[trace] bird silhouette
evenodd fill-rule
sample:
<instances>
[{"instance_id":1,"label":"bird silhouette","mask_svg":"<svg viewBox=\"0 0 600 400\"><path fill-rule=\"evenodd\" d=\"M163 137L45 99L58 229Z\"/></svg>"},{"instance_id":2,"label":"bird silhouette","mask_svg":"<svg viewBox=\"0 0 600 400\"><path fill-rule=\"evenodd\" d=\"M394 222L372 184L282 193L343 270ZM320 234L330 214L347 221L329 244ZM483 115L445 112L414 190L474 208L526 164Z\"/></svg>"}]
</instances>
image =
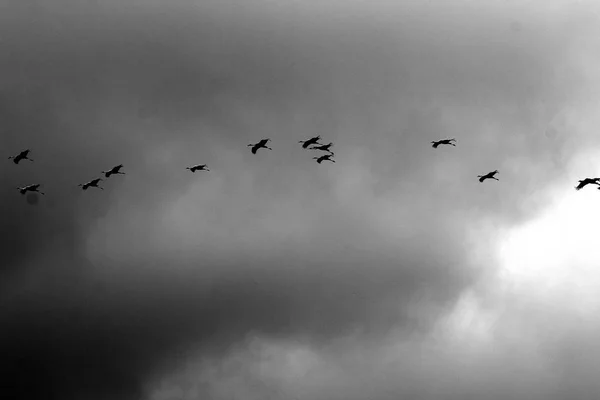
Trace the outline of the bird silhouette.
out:
<instances>
[{"instance_id":1,"label":"bird silhouette","mask_svg":"<svg viewBox=\"0 0 600 400\"><path fill-rule=\"evenodd\" d=\"M45 195L45 193L40 191L39 188L42 185L40 184L32 184L30 185L29 185L21 187L17 187L17 190L19 190L21 195L23 195L27 192L36 192L42 195Z\"/></svg>"},{"instance_id":2,"label":"bird silhouette","mask_svg":"<svg viewBox=\"0 0 600 400\"><path fill-rule=\"evenodd\" d=\"M210 171L207 167L206 163L201 165L199 164L191 167L186 167L187 170L189 170L194 173L199 170Z\"/></svg>"},{"instance_id":3,"label":"bird silhouette","mask_svg":"<svg viewBox=\"0 0 600 400\"><path fill-rule=\"evenodd\" d=\"M496 170L483 175L478 175L479 181L480 182L484 182L484 180L489 179L500 180L498 179L494 176L500 172L497 170Z\"/></svg>"},{"instance_id":4,"label":"bird silhouette","mask_svg":"<svg viewBox=\"0 0 600 400\"><path fill-rule=\"evenodd\" d=\"M330 143L312 147L309 149L316 150L327 151L333 155L333 152L329 149L333 146L333 142L330 142Z\"/></svg>"},{"instance_id":5,"label":"bird silhouette","mask_svg":"<svg viewBox=\"0 0 600 400\"><path fill-rule=\"evenodd\" d=\"M322 143L319 143L320 138L321 139L320 135L318 135L316 136L311 138L305 141L299 141L299 143L302 143L302 147L305 149L312 145L319 144L317 145L322 145Z\"/></svg>"},{"instance_id":6,"label":"bird silhouette","mask_svg":"<svg viewBox=\"0 0 600 400\"><path fill-rule=\"evenodd\" d=\"M34 161L28 157L29 154L31 150L29 149L25 149L18 154L13 156L9 156L8 159L12 159L15 164L17 164L21 161L24 160L28 160L32 162Z\"/></svg>"},{"instance_id":7,"label":"bird silhouette","mask_svg":"<svg viewBox=\"0 0 600 400\"><path fill-rule=\"evenodd\" d=\"M444 139L436 141L432 141L432 146L433 148L437 148L440 145L447 145L456 146L455 144L456 140L453 138L451 139Z\"/></svg>"},{"instance_id":8,"label":"bird silhouette","mask_svg":"<svg viewBox=\"0 0 600 400\"><path fill-rule=\"evenodd\" d=\"M83 189L83 190L87 190L88 188L93 187L97 188L101 190L105 190L102 187L98 186L101 181L103 181L103 179L101 178L96 178L84 184L81 184L77 185Z\"/></svg>"},{"instance_id":9,"label":"bird silhouette","mask_svg":"<svg viewBox=\"0 0 600 400\"><path fill-rule=\"evenodd\" d=\"M107 179L108 178L112 175L117 174L125 174L124 172L120 172L120 168L121 170L123 168L123 164L118 164L120 165L115 166L110 169L106 171L101 171L104 175Z\"/></svg>"},{"instance_id":10,"label":"bird silhouette","mask_svg":"<svg viewBox=\"0 0 600 400\"><path fill-rule=\"evenodd\" d=\"M330 161L335 163L335 160L334 160L330 158L334 155L330 154L328 154L318 157L314 157L312 158L318 161L316 162L320 164L324 161Z\"/></svg>"},{"instance_id":11,"label":"bird silhouette","mask_svg":"<svg viewBox=\"0 0 600 400\"><path fill-rule=\"evenodd\" d=\"M600 178L586 178L582 180L577 181L580 183L575 187L576 190L580 190L589 184L595 184L599 186L598 189L600 189Z\"/></svg>"},{"instance_id":12,"label":"bird silhouette","mask_svg":"<svg viewBox=\"0 0 600 400\"><path fill-rule=\"evenodd\" d=\"M263 139L258 142L259 143L253 144L248 144L249 147L253 147L252 148L251 150L253 154L256 154L259 149L262 148L263 148L271 150L273 149L265 145L270 141L272 140L270 139L266 138L268 139Z\"/></svg>"}]
</instances>

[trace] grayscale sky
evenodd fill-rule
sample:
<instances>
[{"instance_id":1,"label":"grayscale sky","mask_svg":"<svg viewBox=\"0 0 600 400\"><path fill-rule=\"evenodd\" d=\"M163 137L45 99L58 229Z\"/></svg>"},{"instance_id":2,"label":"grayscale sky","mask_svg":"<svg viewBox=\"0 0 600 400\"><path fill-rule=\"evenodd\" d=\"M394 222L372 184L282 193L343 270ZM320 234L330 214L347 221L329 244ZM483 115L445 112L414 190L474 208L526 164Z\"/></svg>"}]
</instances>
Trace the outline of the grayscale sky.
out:
<instances>
[{"instance_id":1,"label":"grayscale sky","mask_svg":"<svg viewBox=\"0 0 600 400\"><path fill-rule=\"evenodd\" d=\"M599 191L592 187L574 191L578 179L600 175L600 3L594 1L490 0L407 1L311 0L132 0L128 1L6 0L0 4L0 147L6 162L0 169L1 245L0 258L0 385L17 399L110 400L240 399L341 400L595 399L600 387L596 374L600 367L600 320ZM335 163L317 164L297 142L317 134L334 143ZM121 162L126 173L103 182L104 191L76 187ZM20 196L14 187L39 182L47 196ZM15 165L5 158L28 147L35 162ZM271 148L252 156L246 144L272 137ZM456 137L458 146L432 149L431 140ZM500 181L478 182L476 176L497 169ZM185 166L206 162L211 171L191 174Z\"/></svg>"}]
</instances>

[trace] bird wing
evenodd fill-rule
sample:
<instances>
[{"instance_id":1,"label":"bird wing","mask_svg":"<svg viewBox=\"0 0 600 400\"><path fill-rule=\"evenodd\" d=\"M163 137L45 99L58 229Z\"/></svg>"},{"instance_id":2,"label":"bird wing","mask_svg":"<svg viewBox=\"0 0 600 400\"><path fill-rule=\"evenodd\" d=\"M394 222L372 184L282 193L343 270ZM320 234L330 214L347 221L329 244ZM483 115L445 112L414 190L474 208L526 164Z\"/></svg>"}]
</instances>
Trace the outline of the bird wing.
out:
<instances>
[{"instance_id":1,"label":"bird wing","mask_svg":"<svg viewBox=\"0 0 600 400\"><path fill-rule=\"evenodd\" d=\"M255 145L256 146L253 146L251 150L253 154L257 154L256 153L258 149L259 148Z\"/></svg>"}]
</instances>

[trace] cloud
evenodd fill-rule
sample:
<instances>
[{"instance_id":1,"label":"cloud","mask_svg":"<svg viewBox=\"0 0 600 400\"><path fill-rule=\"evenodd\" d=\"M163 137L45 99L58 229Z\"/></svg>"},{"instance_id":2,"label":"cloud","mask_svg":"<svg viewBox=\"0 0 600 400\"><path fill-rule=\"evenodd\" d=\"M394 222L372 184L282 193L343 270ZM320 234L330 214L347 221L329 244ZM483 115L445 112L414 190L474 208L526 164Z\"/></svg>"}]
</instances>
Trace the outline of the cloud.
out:
<instances>
[{"instance_id":1,"label":"cloud","mask_svg":"<svg viewBox=\"0 0 600 400\"><path fill-rule=\"evenodd\" d=\"M0 230L8 245L0 255L2 290L1 376L17 397L138 399L159 374L177 366L184 355L199 354L199 359L227 363L237 345L243 355L248 334L267 344L301 342L307 354L351 337L352 348L368 347L364 366L349 374L332 360L321 371L332 380L316 384L331 398L348 396L362 385L368 398L379 398L364 382L380 379L365 370L381 371L379 343L393 332L425 338L454 307L463 292L492 270L496 261L487 257L483 266L472 259L472 244L488 249L482 237L473 242L469 232L481 222L507 227L529 218L545 194L534 182L558 179L568 160L561 153L567 145L575 149L589 142L585 124L574 125L575 106L585 102L585 85L591 79L580 65L587 48L579 41L593 26L576 10L561 16L553 9L540 14L537 6L486 8L459 2L441 7L377 3L368 8L354 2L277 6L263 2L175 2L168 5L150 2L84 4L65 1L43 6L10 5L3 16L1 98L2 144L8 154L30 146L35 163L4 166L0 204L6 215ZM337 164L317 165L296 142L317 133L334 142ZM121 162L127 174L104 181L105 191L80 191L76 185ZM11 188L34 181L42 183L47 194L34 207ZM245 145L263 137L272 137L274 151L251 155ZM457 137L458 148L432 150L428 142L442 136ZM481 186L474 176L500 168L502 181ZM208 163L211 172L191 174L183 167L196 162ZM564 34L574 21L579 23L569 36ZM517 33L510 27L516 18L521 25ZM575 126L577 135L565 133Z\"/></svg>"}]
</instances>

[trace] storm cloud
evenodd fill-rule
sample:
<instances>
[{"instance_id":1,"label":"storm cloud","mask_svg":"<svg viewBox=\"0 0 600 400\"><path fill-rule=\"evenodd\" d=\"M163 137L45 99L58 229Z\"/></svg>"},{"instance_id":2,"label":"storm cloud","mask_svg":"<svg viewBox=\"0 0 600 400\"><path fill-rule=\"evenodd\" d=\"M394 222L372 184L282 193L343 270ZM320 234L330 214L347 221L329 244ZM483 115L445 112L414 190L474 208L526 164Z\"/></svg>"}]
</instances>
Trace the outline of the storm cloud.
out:
<instances>
[{"instance_id":1,"label":"storm cloud","mask_svg":"<svg viewBox=\"0 0 600 400\"><path fill-rule=\"evenodd\" d=\"M0 136L6 156L31 147L34 163L3 165L0 180L2 219L0 342L2 387L16 398L80 399L205 398L396 398L400 394L417 398L499 398L516 377L513 365L532 381L510 387L514 398L549 395L565 398L559 387L536 392L534 386L561 372L532 366L529 343L514 343L504 337L496 346L509 352L520 348L521 364L496 350L470 357L443 327L471 291L484 292L493 304L503 298L487 286L498 265L491 245L497 232L530 220L549 202L549 188L564 181L573 156L599 140L587 129L593 119L587 116L599 84L589 38L598 34L597 7L588 4L485 2L383 2L181 1L57 2L8 2L0 16ZM317 134L334 143L336 164L315 164L314 151L301 149L298 141ZM126 174L103 181L106 191L81 191L77 185L122 162ZM35 200L19 195L15 186L41 182L47 195ZM495 318L495 333L507 331L528 312ZM584 362L569 359L571 342L559 335L551 343L566 351L557 354L576 368ZM252 155L245 145L270 136L273 150ZM310 369L294 376L285 351L297 354ZM432 149L429 141L455 136L458 147ZM499 168L501 182L478 183L476 176ZM184 167L205 162L212 171L192 174ZM398 350L413 366L385 358ZM571 385L594 385L583 377Z\"/></svg>"}]
</instances>

